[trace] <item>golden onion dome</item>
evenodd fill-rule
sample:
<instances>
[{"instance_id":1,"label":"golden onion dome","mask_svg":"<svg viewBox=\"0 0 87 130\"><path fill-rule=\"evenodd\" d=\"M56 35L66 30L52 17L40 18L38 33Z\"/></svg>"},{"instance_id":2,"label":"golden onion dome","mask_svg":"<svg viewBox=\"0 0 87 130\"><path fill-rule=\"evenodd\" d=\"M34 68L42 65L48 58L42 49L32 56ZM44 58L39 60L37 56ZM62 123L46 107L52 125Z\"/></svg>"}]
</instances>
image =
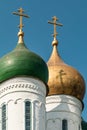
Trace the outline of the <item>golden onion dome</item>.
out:
<instances>
[{"instance_id":1,"label":"golden onion dome","mask_svg":"<svg viewBox=\"0 0 87 130\"><path fill-rule=\"evenodd\" d=\"M73 96L81 100L83 99L85 91L85 82L83 78L79 72L77 70L70 66L64 63L60 56L59 55L57 48L58 42L54 36L54 39L52 43L53 47L53 50L51 55L47 63L49 72L49 78L48 82L49 92L48 94L49 96L54 95L59 95L61 94Z\"/></svg>"},{"instance_id":2,"label":"golden onion dome","mask_svg":"<svg viewBox=\"0 0 87 130\"><path fill-rule=\"evenodd\" d=\"M64 63L60 56L59 55L57 49L57 45L55 44L53 44L53 50L50 58L48 62L47 62L49 73L49 78L48 83L49 91L48 95L57 95L61 94L70 95L75 97L81 100L83 99L85 91L85 83L83 78L79 72L77 70L70 66Z\"/></svg>"}]
</instances>

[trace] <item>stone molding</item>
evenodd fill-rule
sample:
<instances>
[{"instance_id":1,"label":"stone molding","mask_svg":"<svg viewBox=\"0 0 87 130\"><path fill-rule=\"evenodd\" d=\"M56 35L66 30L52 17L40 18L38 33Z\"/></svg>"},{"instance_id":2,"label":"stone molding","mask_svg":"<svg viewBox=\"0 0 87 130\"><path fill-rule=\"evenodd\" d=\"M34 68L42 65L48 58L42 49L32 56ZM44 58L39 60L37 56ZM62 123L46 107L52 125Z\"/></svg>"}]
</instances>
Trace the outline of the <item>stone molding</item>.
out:
<instances>
[{"instance_id":1,"label":"stone molding","mask_svg":"<svg viewBox=\"0 0 87 130\"><path fill-rule=\"evenodd\" d=\"M77 107L81 110L82 110L82 106L81 108L82 104L81 101L74 97L65 95L53 95L55 96L50 96L46 97L46 105L50 104L59 103L65 103L73 105L76 107Z\"/></svg>"},{"instance_id":2,"label":"stone molding","mask_svg":"<svg viewBox=\"0 0 87 130\"><path fill-rule=\"evenodd\" d=\"M13 92L20 91L25 91L33 93L40 94L40 95L45 97L46 93L46 87L43 82L40 81L35 79L22 77L18 77L18 78L11 79L2 83L1 85L0 83L0 97L1 97L6 94Z\"/></svg>"},{"instance_id":3,"label":"stone molding","mask_svg":"<svg viewBox=\"0 0 87 130\"><path fill-rule=\"evenodd\" d=\"M16 105L17 103L18 105L18 101L22 101L23 104L25 101L30 101L34 106L37 102L38 104L38 105L41 109L42 104L43 105L45 109L45 103L43 102L39 102L41 101L34 99L36 100L31 100L27 98L28 99L24 98L26 99L21 98L17 98L15 99L11 99L6 102L5 102L0 105L0 109L1 109L3 104L7 105L6 106L11 102L14 102L12 103Z\"/></svg>"}]
</instances>

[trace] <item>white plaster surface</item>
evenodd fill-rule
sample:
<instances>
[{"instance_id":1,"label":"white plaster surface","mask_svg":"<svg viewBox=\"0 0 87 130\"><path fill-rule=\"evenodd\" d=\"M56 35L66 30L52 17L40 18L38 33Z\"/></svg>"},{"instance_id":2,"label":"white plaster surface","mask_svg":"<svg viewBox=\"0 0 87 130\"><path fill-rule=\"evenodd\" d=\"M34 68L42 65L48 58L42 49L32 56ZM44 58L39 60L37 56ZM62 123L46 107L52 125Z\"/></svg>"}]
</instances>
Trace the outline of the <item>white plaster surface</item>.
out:
<instances>
[{"instance_id":1,"label":"white plaster surface","mask_svg":"<svg viewBox=\"0 0 87 130\"><path fill-rule=\"evenodd\" d=\"M67 122L68 128L68 130L79 130L79 126L81 125L81 119L82 105L80 101L74 97L65 95L56 95L52 96L48 96L46 99L46 115L47 121L46 121L47 123L46 124L47 130L62 130L62 120L66 119L68 123Z\"/></svg>"},{"instance_id":2,"label":"white plaster surface","mask_svg":"<svg viewBox=\"0 0 87 130\"><path fill-rule=\"evenodd\" d=\"M1 114L1 108L3 104L6 104L6 126L7 124L6 130L25 130L25 101L27 100L31 101L32 105L32 119L31 130L41 130L42 127L42 130L45 130L45 111L46 113L45 106L45 101L46 91L46 87L44 83L36 79L24 77L17 77L19 78L14 78L4 82L0 85L0 116ZM0 130L1 130L1 124L2 122L0 118L0 120Z\"/></svg>"}]
</instances>

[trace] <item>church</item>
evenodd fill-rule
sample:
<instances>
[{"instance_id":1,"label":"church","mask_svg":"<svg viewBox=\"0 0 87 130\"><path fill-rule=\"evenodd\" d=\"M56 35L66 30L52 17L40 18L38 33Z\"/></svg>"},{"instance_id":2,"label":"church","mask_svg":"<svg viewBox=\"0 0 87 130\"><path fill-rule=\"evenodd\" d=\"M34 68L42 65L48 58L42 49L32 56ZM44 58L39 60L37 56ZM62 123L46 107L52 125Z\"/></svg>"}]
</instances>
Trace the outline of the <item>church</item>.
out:
<instances>
[{"instance_id":1,"label":"church","mask_svg":"<svg viewBox=\"0 0 87 130\"><path fill-rule=\"evenodd\" d=\"M58 51L58 44L56 26L62 26L62 24L57 22L58 19L55 15L52 20L48 22L54 26L54 31L52 45L52 53L47 62L47 63L38 55L27 48L25 43L24 40L24 36L22 18L24 17L28 18L28 17L24 12L22 8L21 8L17 11L19 12L14 12L13 14L20 16L20 20L18 36L18 42L14 50L3 56L0 60L0 130L87 130L87 122L83 120L82 113L84 106L83 99L85 94L86 88L85 82L83 77L77 70L70 66L65 63L62 59Z\"/></svg>"}]
</instances>

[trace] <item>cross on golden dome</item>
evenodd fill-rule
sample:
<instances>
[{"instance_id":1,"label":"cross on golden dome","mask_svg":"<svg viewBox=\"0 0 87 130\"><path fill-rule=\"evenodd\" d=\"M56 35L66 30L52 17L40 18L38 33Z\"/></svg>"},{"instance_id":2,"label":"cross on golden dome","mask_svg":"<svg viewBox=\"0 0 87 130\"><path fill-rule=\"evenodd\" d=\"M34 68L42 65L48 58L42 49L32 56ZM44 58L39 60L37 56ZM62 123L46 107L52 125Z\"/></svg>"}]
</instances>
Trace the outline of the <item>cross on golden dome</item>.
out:
<instances>
[{"instance_id":1,"label":"cross on golden dome","mask_svg":"<svg viewBox=\"0 0 87 130\"><path fill-rule=\"evenodd\" d=\"M56 16L52 17L52 21L49 21L47 22L54 25L54 32L53 36L56 40L56 37L58 34L56 30L56 26L58 25L59 26L63 26L63 24L59 23L57 23L58 19Z\"/></svg>"},{"instance_id":2,"label":"cross on golden dome","mask_svg":"<svg viewBox=\"0 0 87 130\"><path fill-rule=\"evenodd\" d=\"M21 31L23 27L24 26L22 22L23 21L22 18L23 17L29 18L29 16L25 14L24 13L23 15L24 11L21 7L20 9L19 7L18 12L13 12L14 15L16 15L20 16L20 22L19 27Z\"/></svg>"}]
</instances>

